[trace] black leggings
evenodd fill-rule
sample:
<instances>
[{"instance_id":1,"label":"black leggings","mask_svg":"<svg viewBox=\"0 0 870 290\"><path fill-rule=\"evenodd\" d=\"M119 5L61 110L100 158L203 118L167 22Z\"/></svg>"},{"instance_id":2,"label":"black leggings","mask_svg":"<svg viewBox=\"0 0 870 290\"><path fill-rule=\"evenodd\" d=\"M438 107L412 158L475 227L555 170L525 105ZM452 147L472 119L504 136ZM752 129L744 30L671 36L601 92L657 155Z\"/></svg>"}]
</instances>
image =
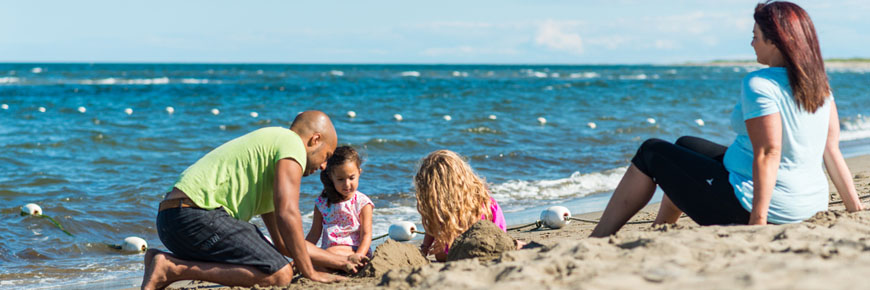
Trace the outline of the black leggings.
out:
<instances>
[{"instance_id":1,"label":"black leggings","mask_svg":"<svg viewBox=\"0 0 870 290\"><path fill-rule=\"evenodd\" d=\"M678 139L675 144L658 139L649 139L643 143L632 160L633 164L656 183L676 206L700 225L748 224L750 213L744 209L735 196L734 190L729 181L729 174L722 161L727 147L697 137L685 136Z\"/></svg>"}]
</instances>

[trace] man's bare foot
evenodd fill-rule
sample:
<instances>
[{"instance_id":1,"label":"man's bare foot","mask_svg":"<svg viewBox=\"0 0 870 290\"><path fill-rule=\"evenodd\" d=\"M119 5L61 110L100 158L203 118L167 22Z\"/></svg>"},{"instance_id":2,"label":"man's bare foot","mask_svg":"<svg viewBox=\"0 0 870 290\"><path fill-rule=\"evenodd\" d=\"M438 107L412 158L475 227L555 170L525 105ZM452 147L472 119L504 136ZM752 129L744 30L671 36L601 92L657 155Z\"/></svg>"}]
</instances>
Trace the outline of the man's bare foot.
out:
<instances>
[{"instance_id":1,"label":"man's bare foot","mask_svg":"<svg viewBox=\"0 0 870 290\"><path fill-rule=\"evenodd\" d=\"M141 289L145 290L162 289L168 285L166 274L166 265L168 261L166 255L168 254L155 249L148 249L145 254L145 260L144 258L145 268Z\"/></svg>"}]
</instances>

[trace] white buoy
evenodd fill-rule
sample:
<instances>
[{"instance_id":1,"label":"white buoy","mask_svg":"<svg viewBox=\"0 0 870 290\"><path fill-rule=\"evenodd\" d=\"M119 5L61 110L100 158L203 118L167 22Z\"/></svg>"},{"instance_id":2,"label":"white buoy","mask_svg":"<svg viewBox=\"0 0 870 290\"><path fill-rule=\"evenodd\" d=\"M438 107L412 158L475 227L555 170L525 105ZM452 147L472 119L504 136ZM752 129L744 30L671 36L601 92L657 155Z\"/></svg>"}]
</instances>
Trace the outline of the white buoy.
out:
<instances>
[{"instance_id":1,"label":"white buoy","mask_svg":"<svg viewBox=\"0 0 870 290\"><path fill-rule=\"evenodd\" d=\"M705 122L701 119L700 118L693 121L699 126L704 126L705 124Z\"/></svg>"},{"instance_id":2,"label":"white buoy","mask_svg":"<svg viewBox=\"0 0 870 290\"><path fill-rule=\"evenodd\" d=\"M590 129L594 129L597 128L597 124L593 122L588 122L587 125L587 127L592 128Z\"/></svg>"},{"instance_id":3,"label":"white buoy","mask_svg":"<svg viewBox=\"0 0 870 290\"><path fill-rule=\"evenodd\" d=\"M335 76L344 76L344 72L339 70L331 70L329 73L330 75Z\"/></svg>"},{"instance_id":4,"label":"white buoy","mask_svg":"<svg viewBox=\"0 0 870 290\"><path fill-rule=\"evenodd\" d=\"M131 236L124 239L123 244L122 242L121 248L123 251L134 252L142 252L148 249L147 242L143 239L135 236Z\"/></svg>"},{"instance_id":5,"label":"white buoy","mask_svg":"<svg viewBox=\"0 0 870 290\"><path fill-rule=\"evenodd\" d=\"M538 117L537 120L541 125L543 125L547 123L547 120L543 117Z\"/></svg>"},{"instance_id":6,"label":"white buoy","mask_svg":"<svg viewBox=\"0 0 870 290\"><path fill-rule=\"evenodd\" d=\"M562 228L570 222L571 213L568 209L562 206L551 206L542 212L540 219L545 226L549 228L556 229Z\"/></svg>"},{"instance_id":7,"label":"white buoy","mask_svg":"<svg viewBox=\"0 0 870 290\"><path fill-rule=\"evenodd\" d=\"M402 121L403 119L402 115L398 114L394 114L393 118L397 121Z\"/></svg>"},{"instance_id":8,"label":"white buoy","mask_svg":"<svg viewBox=\"0 0 870 290\"><path fill-rule=\"evenodd\" d=\"M86 108L82 106L81 106L77 109L80 113L84 113L86 112Z\"/></svg>"},{"instance_id":9,"label":"white buoy","mask_svg":"<svg viewBox=\"0 0 870 290\"><path fill-rule=\"evenodd\" d=\"M347 114L348 117L350 118L354 118L358 115L353 111L348 111Z\"/></svg>"},{"instance_id":10,"label":"white buoy","mask_svg":"<svg viewBox=\"0 0 870 290\"><path fill-rule=\"evenodd\" d=\"M226 125L219 125L219 129L222 130L226 130Z\"/></svg>"},{"instance_id":11,"label":"white buoy","mask_svg":"<svg viewBox=\"0 0 870 290\"><path fill-rule=\"evenodd\" d=\"M656 122L656 120L652 118L648 118L647 117L646 122L650 124L655 124Z\"/></svg>"},{"instance_id":12,"label":"white buoy","mask_svg":"<svg viewBox=\"0 0 870 290\"><path fill-rule=\"evenodd\" d=\"M220 112L217 108L213 108L212 110L211 108L211 112L213 115L217 115L221 113Z\"/></svg>"},{"instance_id":13,"label":"white buoy","mask_svg":"<svg viewBox=\"0 0 870 290\"><path fill-rule=\"evenodd\" d=\"M408 241L412 239L416 236L416 226L414 223L406 221L401 221L390 225L388 232L389 237L394 240L399 241Z\"/></svg>"},{"instance_id":14,"label":"white buoy","mask_svg":"<svg viewBox=\"0 0 870 290\"><path fill-rule=\"evenodd\" d=\"M176 110L172 107L171 106L167 106L165 109L165 111L169 114L173 114L175 111Z\"/></svg>"},{"instance_id":15,"label":"white buoy","mask_svg":"<svg viewBox=\"0 0 870 290\"><path fill-rule=\"evenodd\" d=\"M21 214L24 215L31 215L35 216L42 215L43 211L39 205L33 203L29 203L21 207Z\"/></svg>"},{"instance_id":16,"label":"white buoy","mask_svg":"<svg viewBox=\"0 0 870 290\"><path fill-rule=\"evenodd\" d=\"M0 108L2 108L4 110L8 110L9 108L8 104L2 104L1 106L0 104Z\"/></svg>"},{"instance_id":17,"label":"white buoy","mask_svg":"<svg viewBox=\"0 0 870 290\"><path fill-rule=\"evenodd\" d=\"M128 115L132 115L133 111L132 108L127 108L123 111Z\"/></svg>"},{"instance_id":18,"label":"white buoy","mask_svg":"<svg viewBox=\"0 0 870 290\"><path fill-rule=\"evenodd\" d=\"M46 108L44 107L40 107L39 106L38 111L42 113L46 112Z\"/></svg>"},{"instance_id":19,"label":"white buoy","mask_svg":"<svg viewBox=\"0 0 870 290\"><path fill-rule=\"evenodd\" d=\"M451 121L452 119L453 118L449 115L444 115L443 118L445 121Z\"/></svg>"},{"instance_id":20,"label":"white buoy","mask_svg":"<svg viewBox=\"0 0 870 290\"><path fill-rule=\"evenodd\" d=\"M256 112L251 112L250 115L252 118L256 118L260 115Z\"/></svg>"},{"instance_id":21,"label":"white buoy","mask_svg":"<svg viewBox=\"0 0 870 290\"><path fill-rule=\"evenodd\" d=\"M496 115L492 115L492 114L487 117L491 120L496 120L497 118L497 116Z\"/></svg>"}]
</instances>

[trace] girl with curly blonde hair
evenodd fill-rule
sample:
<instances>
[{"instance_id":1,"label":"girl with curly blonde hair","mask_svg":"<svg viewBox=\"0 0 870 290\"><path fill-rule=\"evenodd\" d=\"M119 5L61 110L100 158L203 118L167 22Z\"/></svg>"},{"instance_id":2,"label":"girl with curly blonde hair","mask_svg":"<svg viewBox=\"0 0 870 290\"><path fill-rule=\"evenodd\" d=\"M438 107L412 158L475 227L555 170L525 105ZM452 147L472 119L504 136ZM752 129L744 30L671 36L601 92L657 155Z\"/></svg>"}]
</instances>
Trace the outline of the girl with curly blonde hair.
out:
<instances>
[{"instance_id":1,"label":"girl with curly blonde hair","mask_svg":"<svg viewBox=\"0 0 870 290\"><path fill-rule=\"evenodd\" d=\"M497 202L490 195L489 191L483 178L479 177L467 163L457 153L447 150L439 150L431 153L421 160L420 166L414 180L418 210L422 217L422 223L426 233L421 249L424 255L434 253L437 261L442 261L446 260L447 252L454 239L464 232L479 220L487 220L493 222L504 231L506 224L503 213Z\"/></svg>"}]
</instances>

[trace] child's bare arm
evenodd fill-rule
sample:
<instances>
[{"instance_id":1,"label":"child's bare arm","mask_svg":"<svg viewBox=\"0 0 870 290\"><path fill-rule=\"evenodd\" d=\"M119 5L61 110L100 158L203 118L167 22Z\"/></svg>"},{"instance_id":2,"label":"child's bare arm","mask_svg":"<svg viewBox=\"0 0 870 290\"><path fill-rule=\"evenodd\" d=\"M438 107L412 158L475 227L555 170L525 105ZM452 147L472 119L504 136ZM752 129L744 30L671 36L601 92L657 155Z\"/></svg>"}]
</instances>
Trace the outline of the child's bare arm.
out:
<instances>
[{"instance_id":1,"label":"child's bare arm","mask_svg":"<svg viewBox=\"0 0 870 290\"><path fill-rule=\"evenodd\" d=\"M306 240L311 243L316 245L321 235L323 226L322 224L323 220L322 215L316 205L314 209L312 225L310 230L306 237Z\"/></svg>"},{"instance_id":2,"label":"child's bare arm","mask_svg":"<svg viewBox=\"0 0 870 290\"><path fill-rule=\"evenodd\" d=\"M434 237L428 234L426 234L423 241L421 245L421 252L424 256L428 256L430 252L430 249L434 241Z\"/></svg>"},{"instance_id":3,"label":"child's bare arm","mask_svg":"<svg viewBox=\"0 0 870 290\"><path fill-rule=\"evenodd\" d=\"M359 229L360 245L355 252L361 256L366 256L370 248L372 239L372 225L373 205L369 204L364 206L360 214L360 225Z\"/></svg>"}]
</instances>

